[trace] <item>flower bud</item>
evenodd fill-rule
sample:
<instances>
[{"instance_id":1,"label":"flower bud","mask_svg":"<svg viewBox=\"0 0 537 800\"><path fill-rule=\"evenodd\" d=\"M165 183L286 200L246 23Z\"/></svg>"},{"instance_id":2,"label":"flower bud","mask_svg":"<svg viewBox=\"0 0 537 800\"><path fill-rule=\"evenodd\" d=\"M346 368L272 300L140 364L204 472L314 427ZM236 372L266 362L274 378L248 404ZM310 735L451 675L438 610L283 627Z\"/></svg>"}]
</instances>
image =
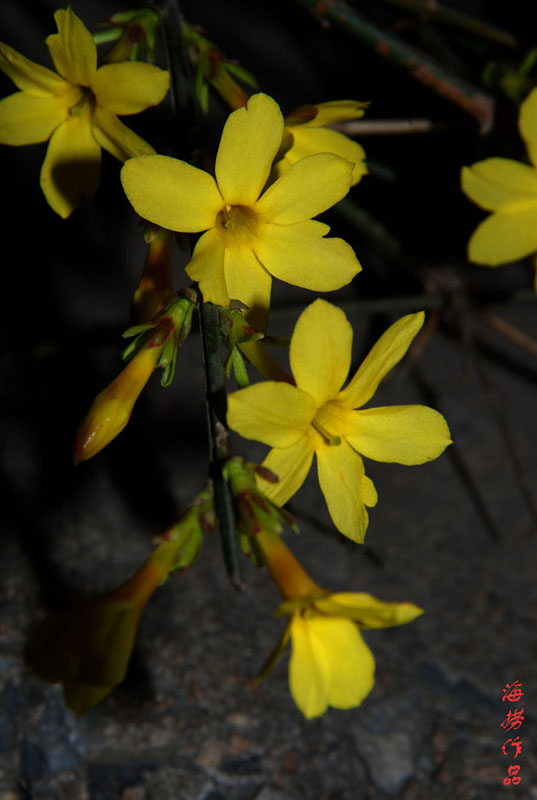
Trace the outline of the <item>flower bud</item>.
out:
<instances>
[{"instance_id":1,"label":"flower bud","mask_svg":"<svg viewBox=\"0 0 537 800\"><path fill-rule=\"evenodd\" d=\"M127 425L136 401L158 362L164 346L163 342L160 346L144 348L137 353L111 384L96 396L86 416L79 427L75 439L73 453L75 464L93 457L114 439Z\"/></svg>"}]
</instances>

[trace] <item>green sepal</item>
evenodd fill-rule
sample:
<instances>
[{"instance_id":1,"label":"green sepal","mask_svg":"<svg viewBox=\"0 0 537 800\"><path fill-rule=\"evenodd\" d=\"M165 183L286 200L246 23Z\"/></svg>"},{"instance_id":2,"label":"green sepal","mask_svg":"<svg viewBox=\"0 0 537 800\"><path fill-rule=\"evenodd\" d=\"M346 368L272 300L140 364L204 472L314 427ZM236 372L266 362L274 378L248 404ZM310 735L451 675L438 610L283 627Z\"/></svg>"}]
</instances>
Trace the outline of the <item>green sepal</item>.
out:
<instances>
[{"instance_id":1,"label":"green sepal","mask_svg":"<svg viewBox=\"0 0 537 800\"><path fill-rule=\"evenodd\" d=\"M234 503L237 528L240 537L242 550L245 554L250 556L256 565L263 565L262 556L255 543L255 537L262 531L269 531L280 534L285 526L298 530L295 520L288 512L278 506L258 489L255 478L255 474L259 467L246 461L241 457L234 457L227 460L224 466L223 473L226 480L229 484Z\"/></svg>"},{"instance_id":2,"label":"green sepal","mask_svg":"<svg viewBox=\"0 0 537 800\"><path fill-rule=\"evenodd\" d=\"M116 41L123 33L123 29L118 27L111 27L103 30L97 31L92 34L92 37L96 45L104 44Z\"/></svg>"},{"instance_id":3,"label":"green sepal","mask_svg":"<svg viewBox=\"0 0 537 800\"><path fill-rule=\"evenodd\" d=\"M221 307L220 312L221 324L225 343L229 354L225 364L225 374L228 379L232 372L238 387L243 388L249 385L249 379L245 361L238 345L245 342L251 342L266 338L263 333L252 328L244 318L244 312L248 308L238 301L231 301L230 307Z\"/></svg>"},{"instance_id":4,"label":"green sepal","mask_svg":"<svg viewBox=\"0 0 537 800\"><path fill-rule=\"evenodd\" d=\"M114 13L110 18L111 23L119 23L123 25L137 25L143 28L148 48L152 54L155 50L156 44L156 33L160 20L160 13L150 8L140 9Z\"/></svg>"},{"instance_id":5,"label":"green sepal","mask_svg":"<svg viewBox=\"0 0 537 800\"><path fill-rule=\"evenodd\" d=\"M226 378L229 378L232 371L236 383L239 388L244 388L249 385L249 378L244 358L238 347L233 347L233 348L225 364L225 372Z\"/></svg>"},{"instance_id":6,"label":"green sepal","mask_svg":"<svg viewBox=\"0 0 537 800\"><path fill-rule=\"evenodd\" d=\"M195 87L195 94L203 113L207 114L209 105L209 93L207 79L210 68L210 61L208 51L205 47L199 50L199 52L196 68Z\"/></svg>"},{"instance_id":7,"label":"green sepal","mask_svg":"<svg viewBox=\"0 0 537 800\"><path fill-rule=\"evenodd\" d=\"M209 484L205 489L199 493L177 522L154 540L162 552L162 559L166 563L168 571L161 584L165 583L169 578L179 573L183 572L195 563L199 557L205 532L214 530L216 520L214 508L212 483Z\"/></svg>"},{"instance_id":8,"label":"green sepal","mask_svg":"<svg viewBox=\"0 0 537 800\"><path fill-rule=\"evenodd\" d=\"M259 85L257 80L254 75L245 68L235 62L226 61L224 64L225 69L234 77L255 88Z\"/></svg>"},{"instance_id":9,"label":"green sepal","mask_svg":"<svg viewBox=\"0 0 537 800\"><path fill-rule=\"evenodd\" d=\"M190 332L193 312L198 300L198 292L191 287L178 292L173 300L152 322L129 327L123 334L123 338L134 337L124 350L122 354L122 359L127 362L144 347L158 347L164 345L157 366L162 367L163 371L161 386L169 386L173 380L178 349L183 343Z\"/></svg>"},{"instance_id":10,"label":"green sepal","mask_svg":"<svg viewBox=\"0 0 537 800\"><path fill-rule=\"evenodd\" d=\"M263 681L272 670L284 652L290 637L290 631L291 619L285 628L285 629L281 637L263 664L259 672L254 681L254 685L257 685Z\"/></svg>"}]
</instances>

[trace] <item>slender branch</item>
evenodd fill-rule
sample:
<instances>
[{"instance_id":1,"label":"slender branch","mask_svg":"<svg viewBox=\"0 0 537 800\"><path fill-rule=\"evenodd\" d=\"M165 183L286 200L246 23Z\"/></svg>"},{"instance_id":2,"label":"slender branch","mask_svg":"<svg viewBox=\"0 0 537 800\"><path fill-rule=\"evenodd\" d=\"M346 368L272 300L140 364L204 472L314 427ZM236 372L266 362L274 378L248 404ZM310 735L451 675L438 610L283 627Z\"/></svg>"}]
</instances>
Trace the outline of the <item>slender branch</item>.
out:
<instances>
[{"instance_id":1,"label":"slender branch","mask_svg":"<svg viewBox=\"0 0 537 800\"><path fill-rule=\"evenodd\" d=\"M428 119L399 119L395 120L349 120L331 125L330 127L343 133L349 136L353 136L360 137L368 135L393 135L426 133L434 130L439 127Z\"/></svg>"},{"instance_id":2,"label":"slender branch","mask_svg":"<svg viewBox=\"0 0 537 800\"><path fill-rule=\"evenodd\" d=\"M226 424L226 396L224 363L222 353L223 342L219 316L219 308L209 303L202 303L200 311L200 327L203 346L205 371L207 388L207 411L210 449L210 474L214 484L214 498L219 527L223 557L230 580L235 588L241 588L243 584L241 573L233 503L228 483L223 474L223 468L229 457L229 439Z\"/></svg>"},{"instance_id":3,"label":"slender branch","mask_svg":"<svg viewBox=\"0 0 537 800\"><path fill-rule=\"evenodd\" d=\"M210 453L210 474L214 483L214 506L218 522L224 560L232 584L238 589L242 586L238 548L233 505L229 487L223 476L223 466L229 455L226 422L226 398L224 365L222 351L222 337L218 307L204 302L200 311L200 327L202 339L207 392L206 396ZM190 67L181 34L181 15L177 0L166 0L164 16L164 30L171 76L171 87L176 115L180 113L184 124L184 119L193 119L195 113L190 75Z\"/></svg>"},{"instance_id":4,"label":"slender branch","mask_svg":"<svg viewBox=\"0 0 537 800\"><path fill-rule=\"evenodd\" d=\"M456 9L441 5L435 0L382 0L390 4L401 7L408 11L436 21L460 28L473 34L509 47L517 47L519 43L516 37L510 32L485 22Z\"/></svg>"},{"instance_id":5,"label":"slender branch","mask_svg":"<svg viewBox=\"0 0 537 800\"><path fill-rule=\"evenodd\" d=\"M495 103L493 98L462 79L451 74L423 53L405 42L395 35L382 30L364 17L342 0L324 0L321 4L317 0L297 0L304 6L322 23L336 23L352 36L381 55L395 65L405 70L414 78L461 107L479 121L482 134L488 132L492 128Z\"/></svg>"}]
</instances>

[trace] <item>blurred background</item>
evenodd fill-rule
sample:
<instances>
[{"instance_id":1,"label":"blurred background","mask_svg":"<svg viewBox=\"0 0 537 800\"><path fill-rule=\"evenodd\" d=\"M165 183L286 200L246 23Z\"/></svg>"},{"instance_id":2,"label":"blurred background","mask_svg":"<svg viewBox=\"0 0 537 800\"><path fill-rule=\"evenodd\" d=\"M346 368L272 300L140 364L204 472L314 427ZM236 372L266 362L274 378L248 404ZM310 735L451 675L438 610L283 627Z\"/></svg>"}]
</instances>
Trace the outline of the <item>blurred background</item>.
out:
<instances>
[{"instance_id":1,"label":"blurred background","mask_svg":"<svg viewBox=\"0 0 537 800\"><path fill-rule=\"evenodd\" d=\"M158 591L145 612L126 682L81 720L64 707L60 688L40 683L22 663L21 650L34 624L86 596L115 587L131 574L151 550L151 538L170 524L205 482L208 458L201 351L197 325L180 352L174 384L162 390L155 375L138 402L127 430L93 461L72 467L72 437L92 399L118 372L132 296L146 252L138 220L120 188L118 163L105 153L97 199L62 222L47 206L37 182L46 145L0 149L4 197L0 453L4 492L0 566L0 800L35 798L102 800L339 800L504 797L508 764L521 765L517 798L537 798L536 556L537 314L530 261L489 269L467 263L466 241L484 215L459 189L460 167L489 156L527 159L517 128L518 104L537 81L531 62L533 27L531 3L453 2L417 12L418 3L375 0L349 2L360 36L324 16L332 4L319 4L317 17L301 2L183 0L180 11L231 59L237 59L286 112L302 104L349 98L372 102L363 121L386 122L383 133L360 135L370 172L324 220L352 244L364 268L351 285L325 297L342 305L354 327L356 365L390 321L424 307L429 321L413 355L383 383L374 405L424 403L438 408L447 418L455 443L439 460L419 468L366 462L379 493L364 547L346 541L332 526L313 475L289 505L301 528L286 540L314 579L336 590L367 591L387 601L410 600L427 611L412 625L365 634L377 662L376 687L360 708L306 721L290 699L285 658L261 686L252 691L250 682L283 630L271 614L279 598L264 572L245 562L246 589L238 594L228 585L217 535L207 537L200 562ZM0 39L33 60L50 65L45 37L54 31L54 2L8 2L0 10ZM440 65L450 80L462 81L491 113L478 118L380 53L385 35L393 36ZM162 105L125 121L162 153L172 153L182 132L168 98ZM300 312L316 295L274 281L271 332L289 337ZM502 688L517 679L523 683L525 720L518 731L504 732ZM107 2L74 2L73 9L91 30L120 8ZM213 92L203 140L216 143L228 110ZM502 744L518 734L524 746L516 762L502 753ZM237 452L262 460L266 449L235 440ZM460 11L482 20L477 32L447 12ZM176 254L176 288L188 285L180 253ZM1 75L0 97L12 93L13 84ZM161 42L156 63L167 66Z\"/></svg>"}]
</instances>

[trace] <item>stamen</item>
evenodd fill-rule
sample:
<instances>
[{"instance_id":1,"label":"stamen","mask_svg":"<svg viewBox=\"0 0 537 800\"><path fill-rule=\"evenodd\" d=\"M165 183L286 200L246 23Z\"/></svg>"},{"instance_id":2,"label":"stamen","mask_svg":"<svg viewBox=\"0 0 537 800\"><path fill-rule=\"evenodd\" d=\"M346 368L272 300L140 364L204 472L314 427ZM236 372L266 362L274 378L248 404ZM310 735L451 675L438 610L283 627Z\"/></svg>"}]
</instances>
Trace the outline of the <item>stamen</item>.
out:
<instances>
[{"instance_id":1,"label":"stamen","mask_svg":"<svg viewBox=\"0 0 537 800\"><path fill-rule=\"evenodd\" d=\"M337 446L341 444L341 437L328 433L320 424L315 418L311 424L318 432L329 446Z\"/></svg>"}]
</instances>

